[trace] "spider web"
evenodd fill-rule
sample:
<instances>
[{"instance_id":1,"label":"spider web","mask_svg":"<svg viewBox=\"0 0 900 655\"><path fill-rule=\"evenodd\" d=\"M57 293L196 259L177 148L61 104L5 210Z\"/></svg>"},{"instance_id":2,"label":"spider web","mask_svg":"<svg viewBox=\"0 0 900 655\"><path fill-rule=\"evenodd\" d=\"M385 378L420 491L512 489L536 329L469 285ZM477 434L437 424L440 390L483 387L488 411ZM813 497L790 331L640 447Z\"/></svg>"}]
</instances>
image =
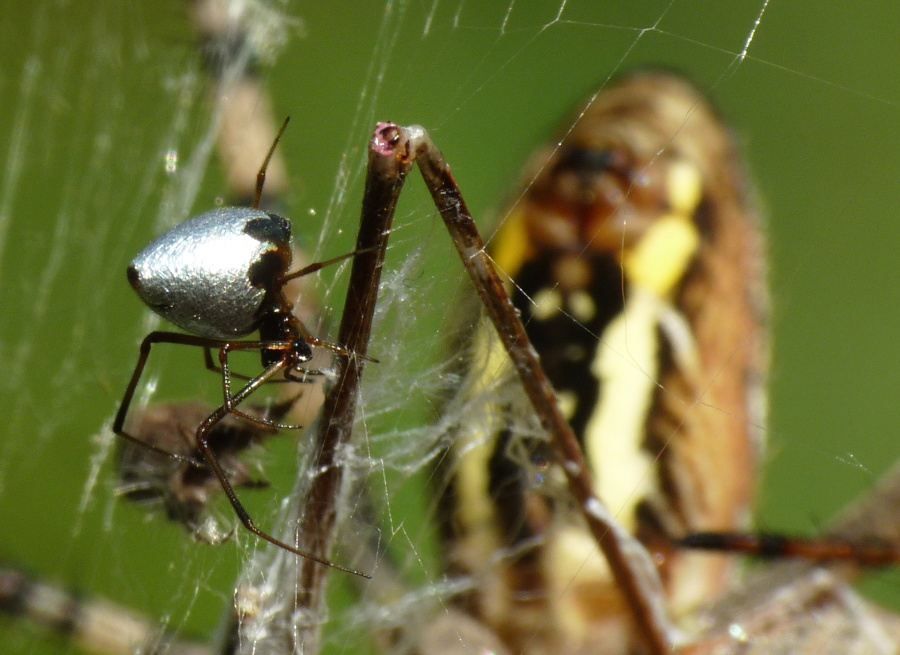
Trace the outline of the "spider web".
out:
<instances>
[{"instance_id":1,"label":"spider web","mask_svg":"<svg viewBox=\"0 0 900 655\"><path fill-rule=\"evenodd\" d=\"M900 116L900 72L891 65L900 10L874 3L827 8L820 3L757 0L730 4L666 1L604 7L597 2L408 3L387 1L324 6L276 2L269 7L287 16L287 43L262 74L278 113L293 117L281 148L292 178L288 207L297 235L317 258L351 251L363 182L365 145L376 119L426 125L450 162L479 224L493 226L526 157L586 96L615 75L646 64L680 69L706 88L741 137L768 216L775 316L769 462L757 519L768 530L814 532L839 507L866 490L896 458L900 348L894 334L900 310L895 281L900 233L893 183L900 165L895 139ZM5 412L0 445L0 555L46 577L150 614L181 634L209 638L231 603L237 572L259 544L243 533L216 549L197 544L178 526L114 500L107 426L150 324L122 274L131 257L162 229L213 206L226 187L211 152L210 106L182 2L98 0L88 13L73 3L46 1L0 11L0 276L0 358ZM399 210L385 283L387 298L360 410L372 464L367 482L384 509L377 522L353 516L351 530L378 534L422 599L443 593L430 539L433 507L417 499L415 478L432 461L438 396L449 385L446 322L463 273L426 195L414 178ZM296 470L296 439L284 435L263 454L272 490L241 495L262 526L271 526ZM338 582L325 647L331 652L358 652L353 633L377 620L377 595L354 605L351 582ZM165 353L157 361L161 399L215 398L217 384L194 357ZM77 652L20 626L3 623L0 634L5 653ZM319 276L326 328L336 326L345 279L330 270ZM879 577L872 592L900 604L897 584Z\"/></svg>"}]
</instances>

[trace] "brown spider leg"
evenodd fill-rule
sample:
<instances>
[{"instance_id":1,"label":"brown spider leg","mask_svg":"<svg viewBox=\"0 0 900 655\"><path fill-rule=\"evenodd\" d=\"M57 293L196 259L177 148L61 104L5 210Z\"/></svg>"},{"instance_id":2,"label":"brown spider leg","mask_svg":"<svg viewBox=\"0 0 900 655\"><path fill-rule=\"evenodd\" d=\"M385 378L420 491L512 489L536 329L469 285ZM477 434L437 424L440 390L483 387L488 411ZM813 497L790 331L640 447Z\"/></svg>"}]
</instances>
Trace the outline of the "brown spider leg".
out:
<instances>
[{"instance_id":1,"label":"brown spider leg","mask_svg":"<svg viewBox=\"0 0 900 655\"><path fill-rule=\"evenodd\" d=\"M306 426L299 426L291 424L283 424L278 421L287 414L295 404L304 394L302 390L291 397L281 401L258 408L262 411L262 416L255 414L247 414L239 410L232 410L233 414L254 423L260 418L271 422L270 426L263 425L262 427L266 428L271 427L271 432L274 433L279 429L302 429ZM291 380L275 380L269 379L268 384ZM193 436L189 434L189 438Z\"/></svg>"},{"instance_id":2,"label":"brown spider leg","mask_svg":"<svg viewBox=\"0 0 900 655\"><path fill-rule=\"evenodd\" d=\"M290 352L293 347L293 343L287 342L255 341L226 342L219 350L220 364L218 368L222 375L224 407L228 409L229 413L255 424L274 429L283 429L302 430L304 426L280 423L264 417L251 415L238 409L231 392L231 380L235 377L240 377L231 373L228 363L228 354L232 351L255 350L253 351L268 350L282 351L284 355L279 362L284 367L290 363ZM298 380L266 379L267 383L286 381L296 382ZM247 379L252 381L256 380L259 376Z\"/></svg>"},{"instance_id":3,"label":"brown spider leg","mask_svg":"<svg viewBox=\"0 0 900 655\"><path fill-rule=\"evenodd\" d=\"M298 270L287 274L279 279L282 284L294 279L308 275L326 267L367 252L372 252L375 248L367 248L353 251L349 253L327 260L320 262L316 262Z\"/></svg>"},{"instance_id":4,"label":"brown spider leg","mask_svg":"<svg viewBox=\"0 0 900 655\"><path fill-rule=\"evenodd\" d=\"M232 409L230 413L249 422L259 425L265 428L271 428L272 433L280 430L302 430L306 426L295 424L286 424L277 422L261 417L255 416L237 409ZM270 380L269 382L275 382Z\"/></svg>"},{"instance_id":5,"label":"brown spider leg","mask_svg":"<svg viewBox=\"0 0 900 655\"><path fill-rule=\"evenodd\" d=\"M222 375L222 369L215 362L212 357L211 349L207 347L204 351L204 363L206 370ZM272 380L269 380L268 384L286 383L293 382L305 382L305 380L285 377ZM246 380L247 381L251 380L255 376L246 375L239 373L229 372L232 379ZM322 371L313 369L309 369L304 372L307 377L314 377L324 375Z\"/></svg>"},{"instance_id":6,"label":"brown spider leg","mask_svg":"<svg viewBox=\"0 0 900 655\"><path fill-rule=\"evenodd\" d=\"M708 551L740 553L765 559L786 558L796 558L819 563L848 562L870 567L876 567L897 565L900 560L900 550L893 544L878 544L854 543L850 541L827 536L818 539L770 534L730 533L703 532L690 534L674 542L677 547Z\"/></svg>"},{"instance_id":7,"label":"brown spider leg","mask_svg":"<svg viewBox=\"0 0 900 655\"><path fill-rule=\"evenodd\" d=\"M224 471L221 467L208 441L208 436L214 426L226 415L234 412L234 408L255 391L270 378L284 369L290 362L289 358L285 358L268 366L262 373L254 378L236 394L227 396L227 402L213 412L199 427L196 434L196 441L210 468L218 479L235 512L245 528L259 538L296 555L345 572L351 573L371 580L371 576L359 571L336 564L316 555L302 551L279 540L258 528L242 505ZM220 351L220 362L227 375L227 354L230 344L226 344Z\"/></svg>"},{"instance_id":8,"label":"brown spider leg","mask_svg":"<svg viewBox=\"0 0 900 655\"><path fill-rule=\"evenodd\" d=\"M289 115L285 120L275 138L258 172L254 197L252 208L258 209L260 205L262 193L265 182L267 169L272 156L277 145L286 129L290 119Z\"/></svg>"},{"instance_id":9,"label":"brown spider leg","mask_svg":"<svg viewBox=\"0 0 900 655\"><path fill-rule=\"evenodd\" d=\"M378 360L370 357L358 354L340 345L324 341L311 334L298 318L291 322L294 324L298 332L299 336L311 346L325 349L342 356L352 359L359 359L371 362L378 363Z\"/></svg>"},{"instance_id":10,"label":"brown spider leg","mask_svg":"<svg viewBox=\"0 0 900 655\"><path fill-rule=\"evenodd\" d=\"M123 398L114 420L112 428L116 435L141 447L167 457L187 463L197 468L206 468L206 464L196 459L182 455L171 453L154 445L145 442L130 434L124 430L126 417L153 345L157 343L167 343L200 347L206 349L223 347L226 342L185 334L161 331L154 331L147 335L141 343L138 360Z\"/></svg>"}]
</instances>

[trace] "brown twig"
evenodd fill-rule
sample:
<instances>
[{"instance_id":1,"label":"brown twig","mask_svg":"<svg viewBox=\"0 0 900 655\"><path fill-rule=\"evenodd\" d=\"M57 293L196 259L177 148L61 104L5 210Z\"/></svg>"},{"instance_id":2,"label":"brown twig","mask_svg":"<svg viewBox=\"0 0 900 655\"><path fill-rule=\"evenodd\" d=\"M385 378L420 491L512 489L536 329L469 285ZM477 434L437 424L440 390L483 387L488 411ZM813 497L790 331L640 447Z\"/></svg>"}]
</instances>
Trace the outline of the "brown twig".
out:
<instances>
[{"instance_id":1,"label":"brown twig","mask_svg":"<svg viewBox=\"0 0 900 655\"><path fill-rule=\"evenodd\" d=\"M396 136L394 127L380 125L370 143L368 172L356 248L359 253L353 263L338 339L355 356L339 358L336 365L336 382L327 395L319 427L312 436L316 455L314 469L319 472L312 481L304 501L296 507L301 519L297 533L308 551L314 553L329 553L339 524L338 502L343 484L361 378L368 349L380 278L395 208L403 182L412 167L412 160L391 145ZM267 639L279 645L277 652L319 652L321 621L296 621L297 616L319 616L324 603L328 569L306 560L283 560L277 573L280 590L291 589L294 595L286 604L279 598L256 616L267 624ZM253 618L239 617L241 633L253 632ZM283 579L289 571L288 567L299 567L287 578L296 582L285 584Z\"/></svg>"},{"instance_id":2,"label":"brown twig","mask_svg":"<svg viewBox=\"0 0 900 655\"><path fill-rule=\"evenodd\" d=\"M314 552L327 552L332 539L336 516L333 499L337 497L342 481L343 467L340 459L350 441L361 377L368 348L382 268L395 209L402 185L412 166L412 162L391 148L392 131L379 126L369 144L369 165L356 248L360 253L354 260L337 341L357 356L339 359L336 366L337 382L325 401L317 467L322 473L316 477L308 496L308 504L328 510L306 515L300 534L307 535L309 546ZM326 570L319 566L306 566L304 562L301 591L297 600L302 603L304 594L313 599L320 591ZM316 603L307 603L306 607L314 607Z\"/></svg>"}]
</instances>

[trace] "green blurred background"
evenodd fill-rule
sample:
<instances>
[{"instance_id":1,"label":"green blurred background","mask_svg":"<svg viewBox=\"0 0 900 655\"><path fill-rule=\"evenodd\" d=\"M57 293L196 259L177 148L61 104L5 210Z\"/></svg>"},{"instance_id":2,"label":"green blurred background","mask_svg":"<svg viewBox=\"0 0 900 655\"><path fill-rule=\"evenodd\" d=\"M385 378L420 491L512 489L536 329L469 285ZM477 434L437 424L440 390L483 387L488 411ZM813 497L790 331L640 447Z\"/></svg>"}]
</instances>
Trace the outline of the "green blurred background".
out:
<instances>
[{"instance_id":1,"label":"green blurred background","mask_svg":"<svg viewBox=\"0 0 900 655\"><path fill-rule=\"evenodd\" d=\"M900 69L895 62L900 6L872 1L831 6L810 0L760 2L568 2L476 3L347 2L275 4L298 21L287 46L264 76L278 114L293 117L283 143L293 185L288 212L300 237L327 257L350 250L357 218L365 143L376 119L426 125L450 162L477 218L501 206L526 157L584 97L610 77L648 63L682 70L707 90L741 136L769 221L775 341L771 401L770 456L757 519L764 529L815 532L840 506L867 490L897 457L900 293L897 288L900 223L896 217L900 150ZM201 637L212 632L229 604L243 552L232 543L216 549L194 543L176 526L113 502L108 460L81 511L100 432L115 410L145 332L144 313L122 274L130 258L165 225L206 209L227 191L214 159L205 167L200 144L207 135L210 107L183 2L172 0L41 1L0 7L0 369L3 387L0 435L0 555L48 578L158 616L170 616L173 628ZM418 190L402 203L391 258L395 264L415 253L423 255L401 281L409 299L435 320L417 326L395 366L397 380L427 372L440 358L441 325L449 287L461 275L424 195ZM0 649L5 653L73 652L66 646L0 619ZM293 443L274 443L273 490L248 503L264 518L290 486ZM196 393L197 361L162 356L166 395L180 398ZM427 420L428 409L406 413L396 398L378 424L384 430ZM900 598L897 576L880 576L867 585L881 599ZM195 197L179 198L192 168L203 177ZM185 172L165 173L167 151L177 151ZM397 504L394 521L424 522ZM335 653L347 649L337 628L331 644ZM738 56L755 28L745 59Z\"/></svg>"}]
</instances>

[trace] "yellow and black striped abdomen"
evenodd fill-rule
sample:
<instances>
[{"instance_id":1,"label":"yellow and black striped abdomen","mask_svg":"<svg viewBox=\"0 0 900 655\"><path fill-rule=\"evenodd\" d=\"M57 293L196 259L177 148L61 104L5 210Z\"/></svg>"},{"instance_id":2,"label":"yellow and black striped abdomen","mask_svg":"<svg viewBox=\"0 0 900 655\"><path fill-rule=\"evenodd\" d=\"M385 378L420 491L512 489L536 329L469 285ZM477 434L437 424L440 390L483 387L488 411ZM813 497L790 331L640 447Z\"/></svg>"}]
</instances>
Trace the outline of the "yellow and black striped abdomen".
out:
<instances>
[{"instance_id":1,"label":"yellow and black striped abdomen","mask_svg":"<svg viewBox=\"0 0 900 655\"><path fill-rule=\"evenodd\" d=\"M509 276L515 304L594 473L598 493L625 526L636 533L657 556L675 614L682 613L724 591L730 579L725 559L669 552L667 539L698 530L733 530L747 527L765 408L763 386L766 365L765 294L758 223L750 209L733 138L706 101L691 85L669 74L641 72L599 92L557 145L538 155L526 176L526 190L507 215L490 249L499 267ZM464 417L454 434L447 523L450 558L458 570L476 575L477 589L470 600L481 618L521 652L620 652L633 642L617 590L568 496L557 464L547 460L544 437L509 377L509 366L487 327L475 335L467 381L455 402Z\"/></svg>"}]
</instances>

